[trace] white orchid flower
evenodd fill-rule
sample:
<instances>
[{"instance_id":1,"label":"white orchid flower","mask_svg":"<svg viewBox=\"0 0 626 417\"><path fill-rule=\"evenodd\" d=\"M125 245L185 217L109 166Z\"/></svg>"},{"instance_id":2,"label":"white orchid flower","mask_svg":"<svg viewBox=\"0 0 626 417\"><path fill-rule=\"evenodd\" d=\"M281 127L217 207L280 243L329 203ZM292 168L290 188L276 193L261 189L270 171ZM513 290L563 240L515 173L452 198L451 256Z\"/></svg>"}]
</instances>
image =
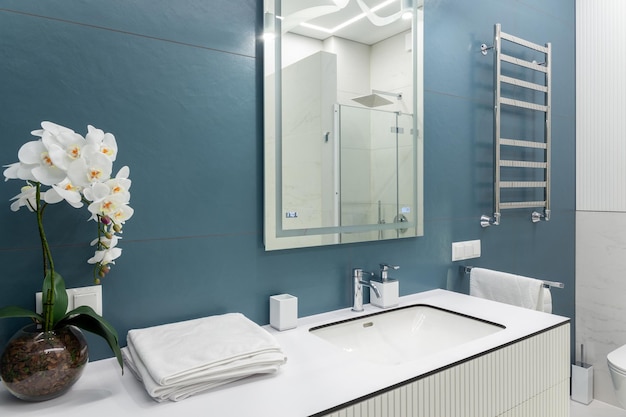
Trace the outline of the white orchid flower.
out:
<instances>
[{"instance_id":1,"label":"white orchid flower","mask_svg":"<svg viewBox=\"0 0 626 417\"><path fill-rule=\"evenodd\" d=\"M118 149L114 135L110 133L107 133L88 124L88 132L85 138L88 147L92 150L107 156L111 161L115 161Z\"/></svg>"},{"instance_id":2,"label":"white orchid flower","mask_svg":"<svg viewBox=\"0 0 626 417\"><path fill-rule=\"evenodd\" d=\"M42 137L42 141L48 150L50 157L55 165L66 172L71 162L81 157L82 155L83 149L86 145L86 141L81 135L74 133L69 134L67 133L55 135L45 130Z\"/></svg>"},{"instance_id":3,"label":"white orchid flower","mask_svg":"<svg viewBox=\"0 0 626 417\"><path fill-rule=\"evenodd\" d=\"M115 178L122 179L128 179L130 174L130 168L127 166L123 166L125 167L120 168L115 177Z\"/></svg>"},{"instance_id":4,"label":"white orchid flower","mask_svg":"<svg viewBox=\"0 0 626 417\"><path fill-rule=\"evenodd\" d=\"M104 184L108 187L108 192L102 188L100 189L101 196L99 197L90 193L87 194L94 197L88 199L92 201L98 200L109 195L116 195L116 201L121 203L128 204L130 200L130 194L129 190L132 183L130 179L128 179L129 172L129 168L126 166L119 170L115 177L106 181Z\"/></svg>"},{"instance_id":5,"label":"white orchid flower","mask_svg":"<svg viewBox=\"0 0 626 417\"><path fill-rule=\"evenodd\" d=\"M110 239L104 236L102 236L93 240L90 244L90 246L94 246L94 245L98 244L102 247L110 249L116 247L118 242L121 238L116 235L112 234Z\"/></svg>"},{"instance_id":6,"label":"white orchid flower","mask_svg":"<svg viewBox=\"0 0 626 417\"><path fill-rule=\"evenodd\" d=\"M31 134L35 136L42 137L46 131L54 135L65 134L71 134L75 133L74 130L52 122L46 121L42 121L41 125L42 129L32 131Z\"/></svg>"},{"instance_id":7,"label":"white orchid flower","mask_svg":"<svg viewBox=\"0 0 626 417\"><path fill-rule=\"evenodd\" d=\"M96 202L101 200L107 197L111 194L110 189L106 184L102 183L93 183L82 191L85 198L91 202Z\"/></svg>"},{"instance_id":8,"label":"white orchid flower","mask_svg":"<svg viewBox=\"0 0 626 417\"><path fill-rule=\"evenodd\" d=\"M87 208L92 214L91 219L97 219L97 215L109 217L115 224L122 224L132 216L134 211L128 204L130 197L130 193L110 186L116 184L118 185L124 182L124 178L115 179L110 182L93 184L92 186L84 190L84 197L93 202Z\"/></svg>"},{"instance_id":9,"label":"white orchid flower","mask_svg":"<svg viewBox=\"0 0 626 417\"><path fill-rule=\"evenodd\" d=\"M74 185L84 188L88 187L90 184L103 182L109 179L112 171L112 161L107 157L100 153L89 152L86 146L81 158L75 160L70 163L67 172L67 176Z\"/></svg>"},{"instance_id":10,"label":"white orchid flower","mask_svg":"<svg viewBox=\"0 0 626 417\"><path fill-rule=\"evenodd\" d=\"M130 192L127 190L130 188L131 182L129 179L121 178L114 178L106 181L105 184L109 189L110 195L117 195L120 200L125 202L123 203L128 203L130 200Z\"/></svg>"},{"instance_id":11,"label":"white orchid flower","mask_svg":"<svg viewBox=\"0 0 626 417\"><path fill-rule=\"evenodd\" d=\"M12 211L16 212L23 206L27 207L29 211L33 212L36 207L36 187L29 184L22 187L20 193L14 197L9 200L13 202L10 207Z\"/></svg>"},{"instance_id":12,"label":"white orchid flower","mask_svg":"<svg viewBox=\"0 0 626 417\"><path fill-rule=\"evenodd\" d=\"M134 213L134 209L126 204L122 205L117 207L119 208L113 212L109 217L117 224L124 224L126 220L130 219Z\"/></svg>"},{"instance_id":13,"label":"white orchid flower","mask_svg":"<svg viewBox=\"0 0 626 417\"><path fill-rule=\"evenodd\" d=\"M118 194L109 194L103 198L98 199L94 201L88 206L88 210L92 213L92 219L98 215L109 217L116 223L122 224L132 216L134 210L126 204L127 201L124 195ZM92 187L92 191L96 190L96 187ZM97 187L98 191L102 187Z\"/></svg>"},{"instance_id":14,"label":"white orchid flower","mask_svg":"<svg viewBox=\"0 0 626 417\"><path fill-rule=\"evenodd\" d=\"M41 140L36 141L31 141L26 143L19 149L18 154L19 161L23 164L32 166L31 173L36 181L49 186L62 181L66 178L66 172L55 165L52 160L47 149ZM22 169L27 168L22 166Z\"/></svg>"},{"instance_id":15,"label":"white orchid flower","mask_svg":"<svg viewBox=\"0 0 626 417\"><path fill-rule=\"evenodd\" d=\"M79 208L83 206L81 191L79 187L73 185L69 179L65 179L65 180L59 183L52 186L52 189L47 192L48 193L54 192L54 193L58 194L61 199L67 201L71 206L75 208Z\"/></svg>"},{"instance_id":16,"label":"white orchid flower","mask_svg":"<svg viewBox=\"0 0 626 417\"><path fill-rule=\"evenodd\" d=\"M97 250L92 258L90 258L87 262L91 264L99 264L104 265L111 264L115 264L114 260L121 256L122 249L117 247L112 247L114 248L103 250Z\"/></svg>"},{"instance_id":17,"label":"white orchid flower","mask_svg":"<svg viewBox=\"0 0 626 417\"><path fill-rule=\"evenodd\" d=\"M21 179L27 181L40 182L45 185L50 185L63 180L65 176L64 172L66 168L58 165L55 161L46 142L50 144L59 142L53 139L51 139L61 135L64 137L74 135L80 137L80 135L75 134L72 130L50 122L42 122L43 129L32 131L31 134L42 138L39 140L28 142L22 146L18 152L19 162L5 166L7 169L4 171L5 181L9 179ZM46 138L45 143L43 138L45 135Z\"/></svg>"},{"instance_id":18,"label":"white orchid flower","mask_svg":"<svg viewBox=\"0 0 626 417\"><path fill-rule=\"evenodd\" d=\"M3 166L6 168L3 173L6 182L10 179L19 179L27 181L31 181L35 182L37 181L32 174L32 169L38 165L32 165L24 164L20 162L17 162L12 164Z\"/></svg>"},{"instance_id":19,"label":"white orchid flower","mask_svg":"<svg viewBox=\"0 0 626 417\"><path fill-rule=\"evenodd\" d=\"M37 209L36 194L36 187L30 184L28 184L21 188L21 193L9 200L12 201L11 208L12 211L18 211L23 206L25 206L32 212ZM43 202L50 204L55 204L64 200L53 188L46 191L40 191L40 197Z\"/></svg>"},{"instance_id":20,"label":"white orchid flower","mask_svg":"<svg viewBox=\"0 0 626 417\"><path fill-rule=\"evenodd\" d=\"M64 200L64 199L55 189L51 188L44 192L41 192L41 199L47 203L50 204L55 204L60 202Z\"/></svg>"}]
</instances>

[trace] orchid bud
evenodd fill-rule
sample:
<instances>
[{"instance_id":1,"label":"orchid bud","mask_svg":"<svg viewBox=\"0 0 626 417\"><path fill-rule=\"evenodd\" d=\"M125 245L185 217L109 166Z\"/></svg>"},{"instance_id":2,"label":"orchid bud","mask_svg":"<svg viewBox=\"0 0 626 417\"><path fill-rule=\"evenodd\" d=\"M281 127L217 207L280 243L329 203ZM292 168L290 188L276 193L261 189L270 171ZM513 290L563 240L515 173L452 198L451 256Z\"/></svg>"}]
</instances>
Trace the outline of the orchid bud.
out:
<instances>
[{"instance_id":1,"label":"orchid bud","mask_svg":"<svg viewBox=\"0 0 626 417\"><path fill-rule=\"evenodd\" d=\"M102 216L100 219L101 223L103 223L105 225L109 225L111 223L111 219L107 216Z\"/></svg>"},{"instance_id":2,"label":"orchid bud","mask_svg":"<svg viewBox=\"0 0 626 417\"><path fill-rule=\"evenodd\" d=\"M113 229L116 231L114 232L120 233L122 229L122 226L123 225L115 223L117 224L114 224Z\"/></svg>"},{"instance_id":3,"label":"orchid bud","mask_svg":"<svg viewBox=\"0 0 626 417\"><path fill-rule=\"evenodd\" d=\"M109 232L107 232L104 234L107 239L112 239L113 235Z\"/></svg>"}]
</instances>

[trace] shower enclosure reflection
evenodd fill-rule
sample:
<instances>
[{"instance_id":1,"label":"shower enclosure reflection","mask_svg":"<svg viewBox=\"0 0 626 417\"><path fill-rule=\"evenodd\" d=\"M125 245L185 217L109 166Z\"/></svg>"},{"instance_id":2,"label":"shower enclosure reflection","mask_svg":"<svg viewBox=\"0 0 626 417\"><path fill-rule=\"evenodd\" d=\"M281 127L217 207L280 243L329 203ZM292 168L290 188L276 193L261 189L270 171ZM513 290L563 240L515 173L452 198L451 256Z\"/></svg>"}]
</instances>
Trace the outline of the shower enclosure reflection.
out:
<instances>
[{"instance_id":1,"label":"shower enclosure reflection","mask_svg":"<svg viewBox=\"0 0 626 417\"><path fill-rule=\"evenodd\" d=\"M265 245L268 250L419 236L422 232L422 139L420 135L422 122L421 51L422 10L415 4L401 0L265 0L265 28L276 37L265 39ZM412 14L409 20L399 19L408 7Z\"/></svg>"},{"instance_id":2,"label":"shower enclosure reflection","mask_svg":"<svg viewBox=\"0 0 626 417\"><path fill-rule=\"evenodd\" d=\"M340 170L341 174L339 208L341 225L350 226L369 224L376 224L380 225L397 222L407 222L415 210L413 199L412 180L414 171L412 127L412 115L399 112L341 105L337 105L335 113L338 117L339 129ZM408 230L404 227L399 229L345 233L341 234L342 242L349 242L402 237Z\"/></svg>"}]
</instances>

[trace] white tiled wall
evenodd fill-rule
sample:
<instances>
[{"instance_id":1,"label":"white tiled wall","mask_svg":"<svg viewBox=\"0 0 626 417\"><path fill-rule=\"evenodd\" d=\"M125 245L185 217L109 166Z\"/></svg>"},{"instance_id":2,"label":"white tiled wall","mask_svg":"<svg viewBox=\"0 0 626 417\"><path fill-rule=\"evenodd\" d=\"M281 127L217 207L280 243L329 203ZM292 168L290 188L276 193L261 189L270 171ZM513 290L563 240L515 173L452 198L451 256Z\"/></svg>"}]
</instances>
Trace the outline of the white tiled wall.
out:
<instances>
[{"instance_id":1,"label":"white tiled wall","mask_svg":"<svg viewBox=\"0 0 626 417\"><path fill-rule=\"evenodd\" d=\"M576 218L576 341L578 353L581 342L585 347L585 361L594 365L594 398L618 406L614 393L605 358L609 352L626 343L626 213L612 212L591 212L577 211Z\"/></svg>"}]
</instances>

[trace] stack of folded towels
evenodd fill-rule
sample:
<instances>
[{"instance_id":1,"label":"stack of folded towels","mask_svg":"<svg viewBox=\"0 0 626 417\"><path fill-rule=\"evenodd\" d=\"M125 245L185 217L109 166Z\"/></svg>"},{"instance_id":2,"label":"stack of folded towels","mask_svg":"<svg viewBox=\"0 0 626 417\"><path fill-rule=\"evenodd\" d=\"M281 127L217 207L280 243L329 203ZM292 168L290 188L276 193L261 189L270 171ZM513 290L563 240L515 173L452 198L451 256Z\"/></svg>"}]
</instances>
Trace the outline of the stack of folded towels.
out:
<instances>
[{"instance_id":1,"label":"stack of folded towels","mask_svg":"<svg viewBox=\"0 0 626 417\"><path fill-rule=\"evenodd\" d=\"M129 330L127 340L127 347L122 350L125 362L137 378L142 381L148 394L159 402L167 400L178 401L200 392L244 378L254 374L276 372L286 361L286 357L273 336L240 313L232 313L146 328Z\"/></svg>"}]
</instances>

